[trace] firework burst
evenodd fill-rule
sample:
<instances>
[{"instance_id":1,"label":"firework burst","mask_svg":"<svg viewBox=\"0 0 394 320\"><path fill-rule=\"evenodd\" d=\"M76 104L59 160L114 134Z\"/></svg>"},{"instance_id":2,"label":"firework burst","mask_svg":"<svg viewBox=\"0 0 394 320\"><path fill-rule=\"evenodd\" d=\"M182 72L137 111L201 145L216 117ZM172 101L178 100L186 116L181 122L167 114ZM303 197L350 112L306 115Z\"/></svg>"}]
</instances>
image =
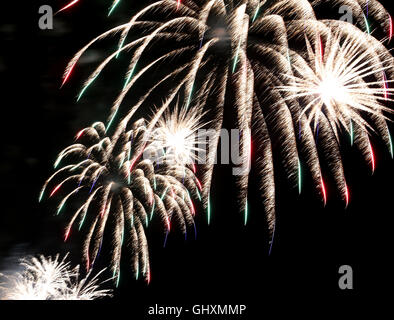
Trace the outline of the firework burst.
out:
<instances>
[{"instance_id":1,"label":"firework burst","mask_svg":"<svg viewBox=\"0 0 394 320\"><path fill-rule=\"evenodd\" d=\"M47 180L41 192L40 199L55 179L61 179L49 194L51 198L61 189L68 190L58 206L57 215L61 212L71 197L77 197L83 200L83 204L73 215L66 229L64 239L68 240L74 226L78 220L80 230L85 229L87 234L84 245L84 257L87 270L92 268L101 250L105 230L107 225L113 226L112 257L112 268L115 280L119 281L122 248L125 243L132 251L132 267L137 279L141 274L149 283L150 273L148 243L145 232L154 216L158 217L164 227L166 238L174 223L186 236L188 227L194 226L194 218L195 212L193 200L199 196L201 187L190 165L186 164L173 163L174 156L169 152L159 158L155 156L168 147L148 138L149 127L145 120L139 120L129 127L125 125L122 132L118 132L116 138L110 139L106 134L105 126L101 123L96 123L78 133L77 138L81 143L77 143L63 150L55 163L55 168L69 159L73 164L65 164ZM176 135L177 131L171 132Z\"/></svg>"},{"instance_id":2,"label":"firework burst","mask_svg":"<svg viewBox=\"0 0 394 320\"><path fill-rule=\"evenodd\" d=\"M99 281L99 277L103 270L91 278L89 272L84 279L79 279L79 266L72 268L69 262L66 262L67 254L63 259L59 260L59 254L54 258L41 256L37 258L23 259L21 265L24 269L23 271L14 275L6 277L6 287L2 288L2 295L1 299L6 300L94 300L100 298L112 296L109 290L99 288L104 283Z\"/></svg>"},{"instance_id":3,"label":"firework burst","mask_svg":"<svg viewBox=\"0 0 394 320\"><path fill-rule=\"evenodd\" d=\"M394 59L382 43L391 40L393 29L392 18L378 1L343 0L339 1L275 0L264 1L162 0L146 6L127 22L95 38L77 53L68 66L64 75L64 82L68 80L80 57L97 41L120 32L118 49L100 64L87 80L81 92L79 99L114 57L125 57L127 51L132 51L123 87L113 105L107 127L112 125L116 116L122 118L114 134L115 140L121 135L124 125L158 88L167 88L162 104L158 109L156 121L176 97L182 97L185 109L206 112L206 117L211 121L209 127L217 132L205 164L201 167L203 187L202 197L205 208L209 209L209 196L216 149L221 127L238 128L241 133L241 157L245 163L250 162L251 138L255 145L253 165L259 174L258 186L266 209L266 215L271 235L275 227L275 198L274 157L277 157L290 182L301 192L301 159L305 159L305 165L325 203L327 195L319 161L327 162L343 200L348 204L349 194L339 149L338 125L351 132L352 142L358 144L375 168L372 147L369 143L367 128L376 130L392 151L391 138L383 113L388 110L384 105L390 98L392 91L388 86L394 77ZM316 18L323 3L329 3L335 8L345 5L352 9L356 25L341 21ZM131 108L123 110L122 103L136 83L154 69L164 71L150 78L151 86ZM237 177L240 210L246 213L249 175L246 173ZM371 27L374 23L377 30L389 34L381 41L373 37ZM314 131L319 128L319 145ZM138 36L128 41L129 33ZM153 52L161 52L158 57ZM168 72L169 62L172 66Z\"/></svg>"},{"instance_id":4,"label":"firework burst","mask_svg":"<svg viewBox=\"0 0 394 320\"><path fill-rule=\"evenodd\" d=\"M159 162L166 162L173 158L174 164L178 164L182 166L188 165L192 166L197 163L205 160L198 156L204 151L207 146L207 136L206 132L201 130L204 126L202 123L202 115L194 110L191 112L184 108L180 109L176 108L173 112L167 111L158 121L151 134L150 143L150 148L157 150L163 150L156 161Z\"/></svg>"},{"instance_id":5,"label":"firework burst","mask_svg":"<svg viewBox=\"0 0 394 320\"><path fill-rule=\"evenodd\" d=\"M296 54L292 54L293 75L285 75L289 84L278 88L283 91L287 101L294 101L303 107L300 118L306 117L306 124L314 129L317 140L322 138L322 144L330 147L326 148L326 158L331 157L331 161L328 161L332 166L338 187L342 189L342 194L347 198L348 194L339 152L336 141L340 140L340 130L344 129L349 134L351 143L356 145L374 172L375 162L372 146L369 137L369 131L379 132L392 152L391 140L386 123L386 114L393 112L385 105L393 101L390 97L394 91L387 86L393 81L387 80L386 71L392 68L385 63L391 61L381 61L375 51L375 47L365 47L366 43L359 39L355 39L346 35L331 32L326 35L326 41L322 42L322 38L318 32L313 40L313 44L306 38L308 57L306 61Z\"/></svg>"}]
</instances>

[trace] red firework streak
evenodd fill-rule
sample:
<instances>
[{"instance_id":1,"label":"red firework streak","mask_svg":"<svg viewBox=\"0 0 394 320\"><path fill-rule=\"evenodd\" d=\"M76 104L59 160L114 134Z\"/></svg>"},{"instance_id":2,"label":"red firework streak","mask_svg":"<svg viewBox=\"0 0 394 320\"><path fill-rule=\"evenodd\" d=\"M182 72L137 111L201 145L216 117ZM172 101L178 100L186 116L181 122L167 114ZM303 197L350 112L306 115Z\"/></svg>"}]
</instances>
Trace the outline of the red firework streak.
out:
<instances>
[{"instance_id":1,"label":"red firework streak","mask_svg":"<svg viewBox=\"0 0 394 320\"><path fill-rule=\"evenodd\" d=\"M324 61L324 46L321 36L319 36L319 46L321 58L322 64Z\"/></svg>"},{"instance_id":2,"label":"red firework streak","mask_svg":"<svg viewBox=\"0 0 394 320\"><path fill-rule=\"evenodd\" d=\"M87 129L81 129L83 130L79 131L75 138L75 140L78 140L82 135L85 131Z\"/></svg>"},{"instance_id":3,"label":"red firework streak","mask_svg":"<svg viewBox=\"0 0 394 320\"><path fill-rule=\"evenodd\" d=\"M346 200L346 209L348 206L350 198L349 193L349 189L347 185L346 186L345 196Z\"/></svg>"},{"instance_id":4,"label":"red firework streak","mask_svg":"<svg viewBox=\"0 0 394 320\"><path fill-rule=\"evenodd\" d=\"M151 281L151 271L150 270L148 271L147 284L149 285Z\"/></svg>"},{"instance_id":5,"label":"red firework streak","mask_svg":"<svg viewBox=\"0 0 394 320\"><path fill-rule=\"evenodd\" d=\"M71 228L70 226L66 231L64 241L65 243L68 239L70 234Z\"/></svg>"},{"instance_id":6,"label":"red firework streak","mask_svg":"<svg viewBox=\"0 0 394 320\"><path fill-rule=\"evenodd\" d=\"M196 182L198 187L201 192L202 190L202 185L198 178L196 176L195 178Z\"/></svg>"},{"instance_id":7,"label":"red firework streak","mask_svg":"<svg viewBox=\"0 0 394 320\"><path fill-rule=\"evenodd\" d=\"M325 206L327 202L327 196L326 189L323 178L321 178L321 189L323 197L324 205Z\"/></svg>"},{"instance_id":8,"label":"red firework streak","mask_svg":"<svg viewBox=\"0 0 394 320\"><path fill-rule=\"evenodd\" d=\"M369 142L370 151L371 161L372 169L372 173L374 173L375 169L375 157L373 149L371 142Z\"/></svg>"},{"instance_id":9,"label":"red firework streak","mask_svg":"<svg viewBox=\"0 0 394 320\"><path fill-rule=\"evenodd\" d=\"M57 10L56 14L66 10L73 6L79 2L79 0L75 0L71 2L62 8L58 11Z\"/></svg>"},{"instance_id":10,"label":"red firework streak","mask_svg":"<svg viewBox=\"0 0 394 320\"><path fill-rule=\"evenodd\" d=\"M64 85L68 80L71 75L73 70L75 66L75 65L76 64L72 65L70 69L69 69L67 73L64 77L61 87L65 86Z\"/></svg>"},{"instance_id":11,"label":"red firework streak","mask_svg":"<svg viewBox=\"0 0 394 320\"><path fill-rule=\"evenodd\" d=\"M51 197L59 190L63 183L60 184L54 188L49 197Z\"/></svg>"}]
</instances>

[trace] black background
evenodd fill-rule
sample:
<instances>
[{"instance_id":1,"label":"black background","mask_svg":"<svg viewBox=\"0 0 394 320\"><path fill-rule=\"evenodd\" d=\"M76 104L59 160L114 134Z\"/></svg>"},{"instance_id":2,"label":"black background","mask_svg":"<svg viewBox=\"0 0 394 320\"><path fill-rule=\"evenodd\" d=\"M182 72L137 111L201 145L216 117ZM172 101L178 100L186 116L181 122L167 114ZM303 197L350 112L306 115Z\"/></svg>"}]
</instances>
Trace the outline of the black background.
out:
<instances>
[{"instance_id":1,"label":"black background","mask_svg":"<svg viewBox=\"0 0 394 320\"><path fill-rule=\"evenodd\" d=\"M171 238L166 248L162 248L162 236L153 236L151 248L152 281L150 285L130 279L126 265L122 267L122 279L114 300L101 302L101 307L113 304L133 315L146 313L147 306L157 304L182 305L228 303L247 304L250 313L272 308L274 301L284 305L292 302L331 301L334 307L337 302L348 302L367 297L384 296L392 284L393 276L392 250L393 238L391 221L393 194L394 162L380 140L372 138L378 166L374 175L358 154L345 146L343 154L351 201L347 210L328 185L329 204L324 209L318 196L306 185L301 196L284 184L278 190L278 221L272 255L268 255L267 237L261 222L261 211L251 202L249 226L243 227L241 215L236 215L226 200L226 186L221 183L221 176L216 176L214 185L218 200L214 201L212 224L207 227L205 214L201 212L198 221L198 241ZM121 77L115 71L100 82L77 105L75 97L84 79L101 58L104 51L112 49L103 45L88 55L89 61L85 61L74 74L70 83L60 90L61 76L68 61L75 52L95 36L127 19L141 4L123 2L109 19L106 13L111 1L82 1L70 11L56 17L54 30L40 30L37 23L39 18L38 9L41 4L49 4L58 9L65 1L48 1L24 3L2 4L1 37L0 69L1 75L1 122L0 193L1 201L0 224L0 264L3 269L9 268L7 257L35 253L52 254L72 250L74 243L62 244L63 219L53 216L54 207L38 203L38 194L42 184L52 171L52 165L57 153L71 142L76 132L95 121L106 119L109 106L117 91L113 89ZM346 264L354 268L354 291L343 291L338 288L338 268ZM382 1L387 7L390 1Z\"/></svg>"}]
</instances>

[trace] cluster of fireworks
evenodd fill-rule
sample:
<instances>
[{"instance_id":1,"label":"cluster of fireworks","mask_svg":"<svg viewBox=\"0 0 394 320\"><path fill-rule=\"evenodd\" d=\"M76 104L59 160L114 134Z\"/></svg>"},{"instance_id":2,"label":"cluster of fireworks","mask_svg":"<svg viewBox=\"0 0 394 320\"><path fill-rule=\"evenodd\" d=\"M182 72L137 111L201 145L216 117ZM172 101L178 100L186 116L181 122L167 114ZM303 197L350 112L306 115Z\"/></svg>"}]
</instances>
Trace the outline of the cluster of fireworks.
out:
<instances>
[{"instance_id":1,"label":"cluster of fireworks","mask_svg":"<svg viewBox=\"0 0 394 320\"><path fill-rule=\"evenodd\" d=\"M104 270L92 277L89 272L85 278L80 279L79 266L72 268L69 262L66 262L67 254L62 260L58 255L54 258L41 256L38 258L25 259L20 263L24 270L8 277L0 275L6 281L0 289L0 299L5 300L94 300L100 298L111 296L110 290L99 288L103 284L99 280L99 276Z\"/></svg>"},{"instance_id":2,"label":"cluster of fireworks","mask_svg":"<svg viewBox=\"0 0 394 320\"><path fill-rule=\"evenodd\" d=\"M174 161L174 155L178 160L178 152L183 156L193 149L193 142L187 143L188 135L185 130L192 120L197 124L198 118L179 118L171 114L170 118L158 122L153 132L152 140L147 139L148 124L142 119L132 124L130 128L126 122L117 133L116 137L107 137L104 123L96 123L80 132L77 136L78 142L68 147L61 152L54 167L64 165L48 179L41 192L40 199L44 196L48 186L53 184L53 180L58 180L48 197L53 197L59 190L64 189L69 191L58 206L57 214L60 214L69 199L79 197L83 199L83 204L72 217L67 227L64 240L68 239L77 220L79 230L86 230L87 235L84 247L84 255L87 271L91 268L100 252L107 222L114 226L113 233L113 247L112 268L114 276L119 280L122 245L126 242L133 256L132 267L137 279L141 273L149 283L150 273L148 245L144 229L148 227L151 220L155 217L162 223L166 238L174 223L186 235L188 227L194 226L194 218L195 212L193 200L200 197L201 185L194 172L193 162ZM155 157L156 161L144 158L144 154L149 153L159 154L161 152L163 156ZM169 122L178 125L172 132Z\"/></svg>"},{"instance_id":3,"label":"cluster of fireworks","mask_svg":"<svg viewBox=\"0 0 394 320\"><path fill-rule=\"evenodd\" d=\"M317 16L323 1L291 0L242 1L210 0L162 0L146 6L126 23L99 35L78 52L68 65L63 80L63 85L69 80L81 56L98 41L119 33L118 49L104 60L86 81L78 98L82 96L109 63L116 58L125 58L130 53L129 66L124 75L124 84L113 104L107 124L97 123L79 132L76 143L61 152L55 164L58 171L47 180L40 196L40 201L48 190L49 198L64 189L68 191L58 207L58 214L72 197L84 198L82 206L73 214L65 232L66 241L78 220L79 228L86 231L84 254L87 270L91 269L100 251L106 224L113 225L112 271L119 281L122 245L126 244L133 254L132 269L138 278L140 274L149 282L150 278L149 255L145 230L155 216L161 221L165 238L174 223L184 234L194 223L195 208L192 200L201 199L204 209L209 210L209 197L220 128L239 128L243 162L251 162L250 146L252 140L255 146L252 165L258 173L258 184L271 236L276 228L274 158L281 163L291 183L301 191L301 159L305 159L305 166L325 204L327 195L320 163L325 161L340 193L347 206L349 198L339 143L341 134L347 134L374 171L375 161L369 134L373 131L382 138L393 156L393 145L386 121L393 90L390 85L394 78L394 59L385 46L391 39L394 30L391 17L379 2L358 0L328 1L334 7L346 4L356 16L355 25L337 20L319 20ZM195 168L193 154L201 140L195 133L203 126L218 133L211 141L206 163ZM150 121L134 120L137 110L147 106L149 99L160 91L161 102ZM244 212L247 222L249 174L237 176L240 212ZM139 82L145 81L154 69L157 76L149 78L150 86L130 108L123 105L129 93ZM142 158L145 152L161 153L160 163ZM372 35L371 25L389 36L379 40ZM115 0L110 9L111 14L120 1ZM61 10L66 10L79 1L73 1ZM133 40L128 41L129 34L133 34ZM153 52L162 52L158 57Z\"/></svg>"}]
</instances>

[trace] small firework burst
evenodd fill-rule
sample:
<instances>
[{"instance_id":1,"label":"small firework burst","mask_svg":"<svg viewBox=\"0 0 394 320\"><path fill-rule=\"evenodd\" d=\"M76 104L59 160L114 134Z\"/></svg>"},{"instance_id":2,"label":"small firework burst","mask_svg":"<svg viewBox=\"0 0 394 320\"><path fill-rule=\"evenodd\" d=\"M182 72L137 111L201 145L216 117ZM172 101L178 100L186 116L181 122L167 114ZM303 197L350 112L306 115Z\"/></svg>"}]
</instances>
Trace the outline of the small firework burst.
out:
<instances>
[{"instance_id":1,"label":"small firework burst","mask_svg":"<svg viewBox=\"0 0 394 320\"><path fill-rule=\"evenodd\" d=\"M61 213L70 197L79 197L83 202L82 206L74 213L66 229L64 240L69 239L73 227L79 218L79 229L87 232L84 247L84 257L87 270L92 268L100 252L106 226L113 225L113 246L111 263L114 276L118 284L120 276L120 267L122 248L124 243L129 247L132 255L132 269L137 279L142 274L146 281L150 282L150 272L148 242L145 233L152 219L156 216L164 227L164 233L167 237L173 223L186 235L189 227L194 226L195 207L192 199L197 198L201 190L201 186L190 165L168 162L169 158L165 157L157 164L148 157L151 153L167 147L156 141L149 141L146 137L150 135L152 124L147 125L146 121L142 119L133 123L130 129L127 124L110 139L102 123L96 123L80 132L77 136L78 142L61 152L55 164L55 168L70 159L76 161L59 169L46 182L41 192L40 199L54 179L63 176L62 180L55 186L48 196L53 197L60 189L72 188L61 200L56 213Z\"/></svg>"},{"instance_id":2,"label":"small firework burst","mask_svg":"<svg viewBox=\"0 0 394 320\"><path fill-rule=\"evenodd\" d=\"M390 67L377 63L373 48L362 50L363 42L359 38L341 37L341 33L335 34L331 33L324 44L318 34L314 40L314 49L310 41L306 39L308 51L308 64L304 64L302 60L298 59L292 60L296 76L288 76L292 81L291 85L282 87L283 90L294 94L286 99L297 98L301 101L305 97L304 107L300 117L305 113L308 120L307 125L311 124L316 131L320 117L323 113L333 129L342 127L351 133L351 123L357 124L364 130L370 128L364 116L380 117L380 123L387 119L383 113L394 112L384 104L393 99L389 98L393 93L393 89L388 88L388 84L392 82L387 80L385 73Z\"/></svg>"},{"instance_id":3,"label":"small firework burst","mask_svg":"<svg viewBox=\"0 0 394 320\"><path fill-rule=\"evenodd\" d=\"M170 161L170 158L173 158L174 164L178 164L182 166L194 164L205 161L199 155L207 146L207 133L200 129L204 126L201 122L202 115L194 110L190 110L183 108L179 111L177 107L172 113L168 111L160 118L155 126L149 139L151 148L162 151L157 160L159 162L163 162Z\"/></svg>"},{"instance_id":4,"label":"small firework burst","mask_svg":"<svg viewBox=\"0 0 394 320\"><path fill-rule=\"evenodd\" d=\"M94 300L100 298L111 296L110 290L99 288L104 283L99 281L99 277L104 270L92 277L90 271L84 278L80 279L79 266L72 268L70 262L66 262L67 254L61 261L58 254L55 258L49 257L45 257L41 255L37 258L23 259L20 264L23 268L22 271L10 276L2 276L5 280L4 287L1 288L1 300Z\"/></svg>"}]
</instances>

